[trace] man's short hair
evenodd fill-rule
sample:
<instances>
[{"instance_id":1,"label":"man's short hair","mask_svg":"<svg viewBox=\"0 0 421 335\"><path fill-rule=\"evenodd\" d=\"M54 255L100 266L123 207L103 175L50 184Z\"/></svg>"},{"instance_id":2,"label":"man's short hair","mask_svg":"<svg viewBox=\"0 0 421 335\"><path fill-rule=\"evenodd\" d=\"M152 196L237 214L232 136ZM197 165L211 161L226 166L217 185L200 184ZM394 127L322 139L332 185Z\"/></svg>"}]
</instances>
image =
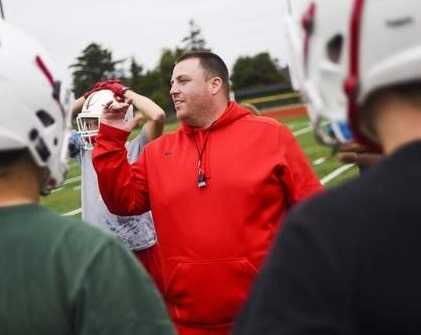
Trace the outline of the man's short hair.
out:
<instances>
[{"instance_id":1,"label":"man's short hair","mask_svg":"<svg viewBox=\"0 0 421 335\"><path fill-rule=\"evenodd\" d=\"M209 74L213 76L217 76L221 78L223 83L225 93L228 98L230 89L229 84L229 72L227 67L224 61L217 55L209 51L203 50L198 51L193 51L187 52L180 56L174 63L177 64L185 60L195 58L199 59L200 64L203 69Z\"/></svg>"},{"instance_id":2,"label":"man's short hair","mask_svg":"<svg viewBox=\"0 0 421 335\"><path fill-rule=\"evenodd\" d=\"M4 151L0 151L0 172L10 168L19 161L25 160L32 161L32 158L29 151L25 147L25 149L10 150Z\"/></svg>"}]
</instances>

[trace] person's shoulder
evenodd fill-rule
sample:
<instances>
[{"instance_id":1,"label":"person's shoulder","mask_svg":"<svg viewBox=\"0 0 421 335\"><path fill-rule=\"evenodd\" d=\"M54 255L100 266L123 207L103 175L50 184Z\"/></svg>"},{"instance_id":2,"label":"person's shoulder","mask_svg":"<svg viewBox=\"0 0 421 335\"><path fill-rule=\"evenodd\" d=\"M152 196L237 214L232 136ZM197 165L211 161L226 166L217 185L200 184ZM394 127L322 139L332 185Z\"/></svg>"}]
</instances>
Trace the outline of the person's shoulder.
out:
<instances>
[{"instance_id":1,"label":"person's shoulder","mask_svg":"<svg viewBox=\"0 0 421 335\"><path fill-rule=\"evenodd\" d=\"M280 136L292 136L292 132L290 130L286 125L271 117L260 115L258 116L250 114L245 116L241 119L243 123L244 122L252 125L253 129L257 130L259 129L265 132L272 132L277 134Z\"/></svg>"},{"instance_id":2,"label":"person's shoulder","mask_svg":"<svg viewBox=\"0 0 421 335\"><path fill-rule=\"evenodd\" d=\"M381 196L378 192L378 184L382 179L381 174L382 168L379 170L368 171L361 176L358 176L339 185L333 187L315 195L306 201L296 205L291 211L288 217L288 221L304 225L328 226L330 225L334 226L334 230L341 231L352 222L352 226L365 225L367 220L375 219L375 210L371 211L373 202ZM364 213L363 217L360 213Z\"/></svg>"},{"instance_id":3,"label":"person's shoulder","mask_svg":"<svg viewBox=\"0 0 421 335\"><path fill-rule=\"evenodd\" d=\"M271 127L278 128L280 127L280 123L276 120L270 117L264 116L264 114L256 116L257 115L249 114L240 119L241 120L245 122L249 122L253 123L257 126L266 127Z\"/></svg>"},{"instance_id":4,"label":"person's shoulder","mask_svg":"<svg viewBox=\"0 0 421 335\"><path fill-rule=\"evenodd\" d=\"M153 150L159 150L159 148L165 148L165 147L174 145L180 138L180 136L183 136L183 133L180 128L169 132L165 133L161 135L161 136L146 144L145 149L150 151Z\"/></svg>"},{"instance_id":5,"label":"person's shoulder","mask_svg":"<svg viewBox=\"0 0 421 335\"><path fill-rule=\"evenodd\" d=\"M46 208L43 208L42 222L40 221L38 225L41 232L55 240L60 244L67 244L71 249L90 248L96 245L106 244L112 237L111 235L104 232L98 228L88 224L76 218L69 216L64 216L54 212Z\"/></svg>"}]
</instances>

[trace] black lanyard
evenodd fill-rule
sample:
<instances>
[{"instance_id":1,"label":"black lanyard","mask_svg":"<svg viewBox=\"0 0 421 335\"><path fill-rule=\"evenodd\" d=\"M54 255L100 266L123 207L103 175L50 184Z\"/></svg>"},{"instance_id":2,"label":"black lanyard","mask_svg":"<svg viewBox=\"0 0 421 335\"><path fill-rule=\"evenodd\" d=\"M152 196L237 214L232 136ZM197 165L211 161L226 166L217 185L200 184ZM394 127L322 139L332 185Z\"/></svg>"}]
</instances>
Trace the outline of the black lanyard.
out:
<instances>
[{"instance_id":1,"label":"black lanyard","mask_svg":"<svg viewBox=\"0 0 421 335\"><path fill-rule=\"evenodd\" d=\"M208 179L205 173L203 163L203 155L205 151L209 136L209 130L208 130L205 135L204 142L202 148L199 148L199 146L196 140L196 138L194 135L193 140L194 141L197 151L198 155L197 172L198 170L197 181L197 185L199 188L203 188L207 186L207 179Z\"/></svg>"}]
</instances>

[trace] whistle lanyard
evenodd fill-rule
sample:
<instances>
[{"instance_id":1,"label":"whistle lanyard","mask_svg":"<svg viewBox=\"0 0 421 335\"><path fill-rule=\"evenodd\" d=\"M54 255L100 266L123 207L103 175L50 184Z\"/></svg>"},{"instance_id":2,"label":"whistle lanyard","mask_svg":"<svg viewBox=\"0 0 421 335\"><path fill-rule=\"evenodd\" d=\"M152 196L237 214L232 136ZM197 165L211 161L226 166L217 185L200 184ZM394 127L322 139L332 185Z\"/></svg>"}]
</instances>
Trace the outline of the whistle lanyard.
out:
<instances>
[{"instance_id":1,"label":"whistle lanyard","mask_svg":"<svg viewBox=\"0 0 421 335\"><path fill-rule=\"evenodd\" d=\"M198 155L197 170L197 184L198 188L203 188L207 186L207 177L204 170L203 159L203 155L205 151L209 136L209 130L205 135L204 142L202 148L200 148L196 140L196 137L192 137L195 144L197 151Z\"/></svg>"}]
</instances>

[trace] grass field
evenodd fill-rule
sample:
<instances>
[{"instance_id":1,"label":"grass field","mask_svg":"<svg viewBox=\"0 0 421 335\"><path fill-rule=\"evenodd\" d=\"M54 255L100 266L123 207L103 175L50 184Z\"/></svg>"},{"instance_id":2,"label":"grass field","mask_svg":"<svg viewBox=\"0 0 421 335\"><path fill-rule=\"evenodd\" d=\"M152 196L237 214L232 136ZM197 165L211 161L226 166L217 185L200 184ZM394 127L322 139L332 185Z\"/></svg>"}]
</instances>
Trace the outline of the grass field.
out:
<instances>
[{"instance_id":1,"label":"grass field","mask_svg":"<svg viewBox=\"0 0 421 335\"><path fill-rule=\"evenodd\" d=\"M331 150L316 143L307 117L303 114L293 115L286 113L274 113L272 109L269 114L280 121L287 125L295 135L321 181L327 188L341 183L345 180L355 176L358 172L355 166L341 164L332 155ZM80 216L80 168L78 162L72 161L70 164L70 171L64 184L61 188L54 190L52 194L42 199L42 203L46 205L50 208L62 214L73 215ZM178 123L172 123L165 126L165 131L173 130L178 127Z\"/></svg>"}]
</instances>

